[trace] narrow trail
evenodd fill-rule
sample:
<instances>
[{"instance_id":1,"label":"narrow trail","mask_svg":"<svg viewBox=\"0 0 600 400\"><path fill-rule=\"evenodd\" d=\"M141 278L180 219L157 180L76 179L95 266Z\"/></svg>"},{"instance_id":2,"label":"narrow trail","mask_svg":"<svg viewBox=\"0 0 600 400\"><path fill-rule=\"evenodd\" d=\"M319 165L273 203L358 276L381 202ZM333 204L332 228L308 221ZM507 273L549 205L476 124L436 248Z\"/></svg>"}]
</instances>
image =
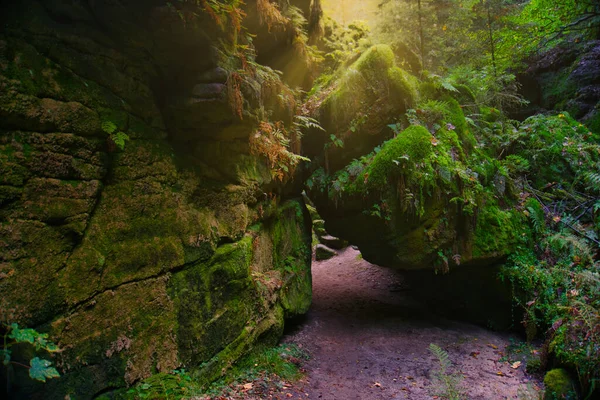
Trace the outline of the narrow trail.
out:
<instances>
[{"instance_id":1,"label":"narrow trail","mask_svg":"<svg viewBox=\"0 0 600 400\"><path fill-rule=\"evenodd\" d=\"M455 367L454 371L464 375L462 385L469 399L519 399L518 391L537 384L524 373L524 365L514 370L508 362L500 361L510 341L510 335L489 331L477 326L448 320L432 314L413 300L399 273L364 261L358 251L348 248L330 260L313 263L313 305L304 322L285 337L284 341L298 344L310 353L311 359L303 365L307 371L307 379L295 385L296 396L302 393L304 398L330 400L369 399L436 399L436 389L432 379L439 364L429 350L429 345L434 342L446 351Z\"/></svg>"}]
</instances>

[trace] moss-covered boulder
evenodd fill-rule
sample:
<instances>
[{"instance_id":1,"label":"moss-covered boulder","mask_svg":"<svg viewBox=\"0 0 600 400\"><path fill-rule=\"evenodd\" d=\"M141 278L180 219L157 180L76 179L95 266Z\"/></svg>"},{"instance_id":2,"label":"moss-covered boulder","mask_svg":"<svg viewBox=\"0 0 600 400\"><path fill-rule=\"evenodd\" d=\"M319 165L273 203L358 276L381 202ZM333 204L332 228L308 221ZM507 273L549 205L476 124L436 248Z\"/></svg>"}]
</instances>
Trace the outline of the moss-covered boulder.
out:
<instances>
[{"instance_id":1,"label":"moss-covered boulder","mask_svg":"<svg viewBox=\"0 0 600 400\"><path fill-rule=\"evenodd\" d=\"M463 120L452 120L433 133L423 125L412 125L370 154L352 162L343 169L332 175L327 175L323 169L317 170L309 180L310 195L325 219L328 232L358 245L367 260L383 265L406 269L432 268L445 272L452 266L468 263L493 263L507 256L518 243L518 237L522 232L523 213L499 205L495 196L507 196L506 191L499 193L493 185L494 179L499 180L503 175L499 164L480 152L465 153L456 124L463 130L462 137L473 139Z\"/></svg>"},{"instance_id":2,"label":"moss-covered boulder","mask_svg":"<svg viewBox=\"0 0 600 400\"><path fill-rule=\"evenodd\" d=\"M415 103L417 95L416 78L397 66L396 66L394 53L388 45L376 45L365 51L354 63L338 72L339 78L332 83L332 87L325 91L329 93L323 101L319 111L319 120L327 132L312 132L321 139L306 138L311 147L325 147L328 168L333 171L340 169L351 160L369 152L384 140L391 137L394 133L387 126L392 118L399 116ZM332 140L332 134L336 139Z\"/></svg>"}]
</instances>

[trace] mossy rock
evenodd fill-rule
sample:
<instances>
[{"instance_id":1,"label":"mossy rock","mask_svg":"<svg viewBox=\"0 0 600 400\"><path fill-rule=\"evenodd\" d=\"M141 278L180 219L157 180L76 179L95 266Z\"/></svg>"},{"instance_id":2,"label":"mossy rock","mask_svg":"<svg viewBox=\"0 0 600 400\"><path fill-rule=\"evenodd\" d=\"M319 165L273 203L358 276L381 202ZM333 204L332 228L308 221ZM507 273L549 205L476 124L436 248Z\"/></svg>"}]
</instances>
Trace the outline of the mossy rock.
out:
<instances>
[{"instance_id":1,"label":"mossy rock","mask_svg":"<svg viewBox=\"0 0 600 400\"><path fill-rule=\"evenodd\" d=\"M421 126L411 126L402 132L395 138L387 143L375 157L369 167L368 177L369 185L381 187L387 183L389 177L399 174L402 167L398 168L401 160L410 165L426 159L430 156L433 151L432 139L433 137L429 131Z\"/></svg>"},{"instance_id":2,"label":"mossy rock","mask_svg":"<svg viewBox=\"0 0 600 400\"><path fill-rule=\"evenodd\" d=\"M561 368L556 368L547 372L544 378L545 393L544 394L544 400L550 400L569 399L574 400L578 398L574 388L575 388L574 382L567 371Z\"/></svg>"},{"instance_id":3,"label":"mossy rock","mask_svg":"<svg viewBox=\"0 0 600 400\"><path fill-rule=\"evenodd\" d=\"M474 233L473 250L473 255L475 258L484 257L497 257L501 259L512 253L521 241L523 237L529 237L530 233L523 213L513 209L505 210L501 210L497 205L485 205L478 215L476 228Z\"/></svg>"},{"instance_id":4,"label":"mossy rock","mask_svg":"<svg viewBox=\"0 0 600 400\"><path fill-rule=\"evenodd\" d=\"M331 170L338 170L351 160L369 152L384 140L392 136L392 132L387 126L389 120L402 114L416 102L418 79L396 66L394 53L388 45L375 45L364 52L341 76L335 83L335 90L323 101L320 111L321 115L320 120L328 132L337 132L335 136L343 142L343 149L327 143L328 160Z\"/></svg>"}]
</instances>

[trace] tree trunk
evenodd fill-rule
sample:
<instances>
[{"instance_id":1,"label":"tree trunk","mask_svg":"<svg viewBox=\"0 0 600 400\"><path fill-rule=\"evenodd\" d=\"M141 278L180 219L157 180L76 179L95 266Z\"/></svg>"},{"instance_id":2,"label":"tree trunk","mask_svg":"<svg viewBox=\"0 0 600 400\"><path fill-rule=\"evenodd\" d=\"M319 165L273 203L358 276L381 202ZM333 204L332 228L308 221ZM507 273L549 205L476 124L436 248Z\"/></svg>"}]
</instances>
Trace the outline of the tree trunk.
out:
<instances>
[{"instance_id":1,"label":"tree trunk","mask_svg":"<svg viewBox=\"0 0 600 400\"><path fill-rule=\"evenodd\" d=\"M495 46L493 34L493 28L492 23L493 23L491 15L491 6L490 1L492 0L488 0L486 1L487 7L487 15L489 35L490 51L491 51L492 63L493 68L494 76L497 77L497 69L495 51Z\"/></svg>"},{"instance_id":2,"label":"tree trunk","mask_svg":"<svg viewBox=\"0 0 600 400\"><path fill-rule=\"evenodd\" d=\"M420 51L422 66L422 70L425 70L426 66L424 50L424 36L423 32L422 13L421 0L417 0L418 4L418 12L419 34L419 39Z\"/></svg>"}]
</instances>

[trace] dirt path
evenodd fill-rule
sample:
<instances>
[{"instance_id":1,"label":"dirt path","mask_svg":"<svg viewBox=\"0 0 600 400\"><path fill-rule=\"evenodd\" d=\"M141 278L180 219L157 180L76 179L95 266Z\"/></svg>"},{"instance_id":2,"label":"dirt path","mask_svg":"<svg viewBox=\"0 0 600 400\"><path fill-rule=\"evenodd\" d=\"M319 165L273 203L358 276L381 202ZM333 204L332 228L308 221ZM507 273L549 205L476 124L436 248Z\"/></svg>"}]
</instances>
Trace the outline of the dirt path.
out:
<instances>
[{"instance_id":1,"label":"dirt path","mask_svg":"<svg viewBox=\"0 0 600 400\"><path fill-rule=\"evenodd\" d=\"M509 335L492 332L473 325L446 320L430 313L410 298L400 274L362 260L358 251L348 247L338 256L324 262L313 262L313 305L305 321L284 339L288 342L294 342L308 350L312 358L306 362L307 378L295 388L294 399L301 393L304 398L330 400L369 399L436 399L432 375L439 364L428 348L432 342L446 350L457 369L464 377L462 384L469 399L519 399L518 391L537 384L524 374L524 365L514 370L509 363L500 361L509 342Z\"/></svg>"}]
</instances>

